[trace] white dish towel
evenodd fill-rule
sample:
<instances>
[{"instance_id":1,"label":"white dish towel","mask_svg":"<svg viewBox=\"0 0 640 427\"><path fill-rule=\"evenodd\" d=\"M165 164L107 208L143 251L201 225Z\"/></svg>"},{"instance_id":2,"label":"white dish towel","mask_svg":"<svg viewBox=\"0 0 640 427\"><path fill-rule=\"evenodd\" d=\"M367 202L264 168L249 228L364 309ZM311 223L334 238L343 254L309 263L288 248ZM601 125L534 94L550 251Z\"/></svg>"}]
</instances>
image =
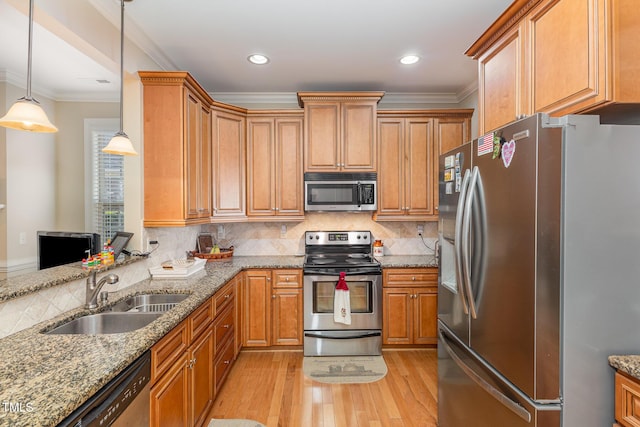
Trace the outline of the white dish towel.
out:
<instances>
[{"instance_id":1,"label":"white dish towel","mask_svg":"<svg viewBox=\"0 0 640 427\"><path fill-rule=\"evenodd\" d=\"M345 279L346 273L341 272L338 282L335 288L334 297L334 322L349 325L351 324L350 295L348 286Z\"/></svg>"}]
</instances>

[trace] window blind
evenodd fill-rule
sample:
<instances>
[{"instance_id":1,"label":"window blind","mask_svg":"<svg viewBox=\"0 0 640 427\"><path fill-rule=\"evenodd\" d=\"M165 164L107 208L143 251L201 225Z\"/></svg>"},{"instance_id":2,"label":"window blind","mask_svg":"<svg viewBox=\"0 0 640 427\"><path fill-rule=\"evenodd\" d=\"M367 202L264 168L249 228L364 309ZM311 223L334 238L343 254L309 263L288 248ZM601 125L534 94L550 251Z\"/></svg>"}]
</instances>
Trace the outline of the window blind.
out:
<instances>
[{"instance_id":1,"label":"window blind","mask_svg":"<svg viewBox=\"0 0 640 427\"><path fill-rule=\"evenodd\" d=\"M91 140L91 190L93 232L99 233L103 244L113 236L115 232L124 230L124 157L120 155L106 154L101 151L117 131L117 129L95 129L90 130Z\"/></svg>"}]
</instances>

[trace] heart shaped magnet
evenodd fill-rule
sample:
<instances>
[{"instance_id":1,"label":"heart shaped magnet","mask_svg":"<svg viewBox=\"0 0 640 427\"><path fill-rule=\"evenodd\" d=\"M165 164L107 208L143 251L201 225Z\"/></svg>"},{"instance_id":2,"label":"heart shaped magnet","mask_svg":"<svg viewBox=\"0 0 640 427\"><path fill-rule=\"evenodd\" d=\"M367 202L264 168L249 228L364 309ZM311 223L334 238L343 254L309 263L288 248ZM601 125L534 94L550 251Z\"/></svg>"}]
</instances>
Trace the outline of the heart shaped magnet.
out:
<instances>
[{"instance_id":1,"label":"heart shaped magnet","mask_svg":"<svg viewBox=\"0 0 640 427\"><path fill-rule=\"evenodd\" d=\"M513 139L508 142L504 143L502 147L502 159L504 164L508 169L515 153L516 145L514 140Z\"/></svg>"}]
</instances>

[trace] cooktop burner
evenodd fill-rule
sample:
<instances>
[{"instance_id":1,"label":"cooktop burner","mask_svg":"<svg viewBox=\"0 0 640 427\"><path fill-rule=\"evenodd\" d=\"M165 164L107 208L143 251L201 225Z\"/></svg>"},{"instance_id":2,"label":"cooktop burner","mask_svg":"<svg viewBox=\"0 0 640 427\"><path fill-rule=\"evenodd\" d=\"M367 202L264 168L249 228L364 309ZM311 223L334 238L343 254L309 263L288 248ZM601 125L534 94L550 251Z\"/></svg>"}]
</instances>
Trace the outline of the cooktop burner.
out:
<instances>
[{"instance_id":1,"label":"cooktop burner","mask_svg":"<svg viewBox=\"0 0 640 427\"><path fill-rule=\"evenodd\" d=\"M343 271L348 274L379 274L381 267L379 261L372 257L372 236L370 231L331 232L319 231L319 232L305 232L305 251L306 255L304 266L305 273L330 274L336 274Z\"/></svg>"}]
</instances>

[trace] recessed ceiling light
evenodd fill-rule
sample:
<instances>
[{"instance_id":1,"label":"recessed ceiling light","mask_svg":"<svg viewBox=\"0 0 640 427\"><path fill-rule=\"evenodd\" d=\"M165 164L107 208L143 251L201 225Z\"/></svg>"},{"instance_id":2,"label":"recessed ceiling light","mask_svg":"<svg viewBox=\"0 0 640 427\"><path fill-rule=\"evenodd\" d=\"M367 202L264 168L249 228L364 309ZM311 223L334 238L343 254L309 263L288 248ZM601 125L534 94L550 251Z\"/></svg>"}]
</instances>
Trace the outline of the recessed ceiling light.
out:
<instances>
[{"instance_id":1,"label":"recessed ceiling light","mask_svg":"<svg viewBox=\"0 0 640 427\"><path fill-rule=\"evenodd\" d=\"M405 65L409 65L417 63L420 59L420 57L416 55L406 55L400 59L400 62Z\"/></svg>"},{"instance_id":2,"label":"recessed ceiling light","mask_svg":"<svg viewBox=\"0 0 640 427\"><path fill-rule=\"evenodd\" d=\"M261 54L251 54L247 59L252 63L258 65L263 65L268 63L269 62L269 58Z\"/></svg>"}]
</instances>

